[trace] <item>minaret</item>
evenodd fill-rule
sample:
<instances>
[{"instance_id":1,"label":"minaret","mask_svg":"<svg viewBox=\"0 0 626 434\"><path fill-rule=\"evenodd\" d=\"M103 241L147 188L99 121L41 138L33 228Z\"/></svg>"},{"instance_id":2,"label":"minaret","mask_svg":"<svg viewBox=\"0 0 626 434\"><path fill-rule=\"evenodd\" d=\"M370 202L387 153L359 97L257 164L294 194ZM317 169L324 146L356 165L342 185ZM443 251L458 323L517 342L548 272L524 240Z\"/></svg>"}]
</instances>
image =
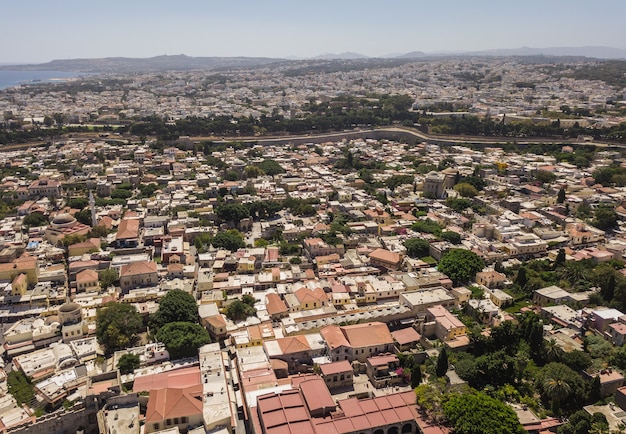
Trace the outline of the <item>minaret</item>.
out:
<instances>
[{"instance_id":1,"label":"minaret","mask_svg":"<svg viewBox=\"0 0 626 434\"><path fill-rule=\"evenodd\" d=\"M95 199L94 199L92 191L90 189L89 194L89 202L91 214L92 223L92 227L96 227L97 226L97 222L95 206Z\"/></svg>"}]
</instances>

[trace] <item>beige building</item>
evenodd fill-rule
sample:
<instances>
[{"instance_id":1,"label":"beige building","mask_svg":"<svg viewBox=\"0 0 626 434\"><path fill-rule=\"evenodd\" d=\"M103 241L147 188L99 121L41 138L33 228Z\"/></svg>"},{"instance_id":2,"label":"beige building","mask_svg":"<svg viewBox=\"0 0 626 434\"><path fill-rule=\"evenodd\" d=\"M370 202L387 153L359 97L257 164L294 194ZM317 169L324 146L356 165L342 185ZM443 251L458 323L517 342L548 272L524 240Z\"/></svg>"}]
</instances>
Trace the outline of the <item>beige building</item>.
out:
<instances>
[{"instance_id":1,"label":"beige building","mask_svg":"<svg viewBox=\"0 0 626 434\"><path fill-rule=\"evenodd\" d=\"M157 264L152 261L140 261L121 266L120 273L120 287L125 292L135 288L149 286L154 286L158 284L159 280L157 272Z\"/></svg>"}]
</instances>

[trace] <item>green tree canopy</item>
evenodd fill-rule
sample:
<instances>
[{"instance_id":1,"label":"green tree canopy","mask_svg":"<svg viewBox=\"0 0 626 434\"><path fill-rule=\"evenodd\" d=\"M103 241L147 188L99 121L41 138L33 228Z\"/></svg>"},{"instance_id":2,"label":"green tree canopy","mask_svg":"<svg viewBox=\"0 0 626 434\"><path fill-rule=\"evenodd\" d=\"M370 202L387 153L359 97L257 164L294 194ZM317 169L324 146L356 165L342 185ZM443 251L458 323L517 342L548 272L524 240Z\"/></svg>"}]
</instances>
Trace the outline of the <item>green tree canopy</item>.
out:
<instances>
[{"instance_id":1,"label":"green tree canopy","mask_svg":"<svg viewBox=\"0 0 626 434\"><path fill-rule=\"evenodd\" d=\"M503 402L491 397L485 393L473 391L475 392L464 394L452 394L449 398L443 405L443 410L445 415L453 426L456 434L523 434L526 432L520 423L513 409Z\"/></svg>"},{"instance_id":2,"label":"green tree canopy","mask_svg":"<svg viewBox=\"0 0 626 434\"><path fill-rule=\"evenodd\" d=\"M218 232L211 240L211 244L216 248L221 248L232 251L235 251L246 246L242 234L238 231L234 229L231 230Z\"/></svg>"},{"instance_id":3,"label":"green tree canopy","mask_svg":"<svg viewBox=\"0 0 626 434\"><path fill-rule=\"evenodd\" d=\"M196 356L198 355L198 348L206 344L210 343L210 337L207 330L199 324L187 322L170 322L161 327L156 335L156 339L165 345L170 355L171 360Z\"/></svg>"},{"instance_id":4,"label":"green tree canopy","mask_svg":"<svg viewBox=\"0 0 626 434\"><path fill-rule=\"evenodd\" d=\"M449 242L453 244L460 244L461 242L461 236L459 233L452 231L443 231L440 236L441 239Z\"/></svg>"},{"instance_id":5,"label":"green tree canopy","mask_svg":"<svg viewBox=\"0 0 626 434\"><path fill-rule=\"evenodd\" d=\"M249 217L250 215L249 209L245 206L241 204L229 203L217 207L216 212L217 216L224 221L238 223L242 219Z\"/></svg>"},{"instance_id":6,"label":"green tree canopy","mask_svg":"<svg viewBox=\"0 0 626 434\"><path fill-rule=\"evenodd\" d=\"M470 198L476 196L478 193L478 191L473 185L466 182L462 182L454 186L454 190L458 192L461 196L466 198L468 197Z\"/></svg>"},{"instance_id":7,"label":"green tree canopy","mask_svg":"<svg viewBox=\"0 0 626 434\"><path fill-rule=\"evenodd\" d=\"M37 212L27 215L23 220L23 225L27 227L35 227L44 225L48 223L48 219L47 218L44 214Z\"/></svg>"},{"instance_id":8,"label":"green tree canopy","mask_svg":"<svg viewBox=\"0 0 626 434\"><path fill-rule=\"evenodd\" d=\"M137 334L142 330L143 326L141 317L133 305L125 303L109 302L97 311L96 322L96 335L99 341L107 350L110 353L117 350L126 348L132 344Z\"/></svg>"},{"instance_id":9,"label":"green tree canopy","mask_svg":"<svg viewBox=\"0 0 626 434\"><path fill-rule=\"evenodd\" d=\"M130 353L128 353L121 356L118 362L117 367L121 374L127 374L132 373L136 369L140 368L140 359L138 355Z\"/></svg>"},{"instance_id":10,"label":"green tree canopy","mask_svg":"<svg viewBox=\"0 0 626 434\"><path fill-rule=\"evenodd\" d=\"M106 289L111 286L115 286L119 281L119 276L117 271L113 268L109 268L99 272L99 277L100 285L102 289Z\"/></svg>"},{"instance_id":11,"label":"green tree canopy","mask_svg":"<svg viewBox=\"0 0 626 434\"><path fill-rule=\"evenodd\" d=\"M278 174L285 173L285 171L280 164L272 160L265 160L258 164L259 169L261 169L266 175L273 176Z\"/></svg>"},{"instance_id":12,"label":"green tree canopy","mask_svg":"<svg viewBox=\"0 0 626 434\"><path fill-rule=\"evenodd\" d=\"M412 238L405 240L403 244L406 249L407 255L412 258L424 257L429 255L429 242L421 238Z\"/></svg>"},{"instance_id":13,"label":"green tree canopy","mask_svg":"<svg viewBox=\"0 0 626 434\"><path fill-rule=\"evenodd\" d=\"M443 377L446 373L448 369L448 356L446 348L444 347L440 352L438 357L437 359L435 371L437 377Z\"/></svg>"},{"instance_id":14,"label":"green tree canopy","mask_svg":"<svg viewBox=\"0 0 626 434\"><path fill-rule=\"evenodd\" d=\"M252 306L240 300L234 300L224 309L224 313L230 320L236 321L245 320L247 317L256 315L256 309Z\"/></svg>"},{"instance_id":15,"label":"green tree canopy","mask_svg":"<svg viewBox=\"0 0 626 434\"><path fill-rule=\"evenodd\" d=\"M615 228L617 225L617 220L618 216L614 208L606 206L601 206L596 209L592 223L596 227L603 230L607 230Z\"/></svg>"},{"instance_id":16,"label":"green tree canopy","mask_svg":"<svg viewBox=\"0 0 626 434\"><path fill-rule=\"evenodd\" d=\"M184 291L177 289L169 291L160 301L158 310L154 315L151 322L154 327L159 328L168 323L175 322L185 322L198 323L198 307L196 301L192 295Z\"/></svg>"},{"instance_id":17,"label":"green tree canopy","mask_svg":"<svg viewBox=\"0 0 626 434\"><path fill-rule=\"evenodd\" d=\"M444 254L438 265L438 270L445 274L456 283L462 283L467 282L473 279L477 272L481 271L484 267L484 261L476 254L470 250L460 249L452 249Z\"/></svg>"}]
</instances>

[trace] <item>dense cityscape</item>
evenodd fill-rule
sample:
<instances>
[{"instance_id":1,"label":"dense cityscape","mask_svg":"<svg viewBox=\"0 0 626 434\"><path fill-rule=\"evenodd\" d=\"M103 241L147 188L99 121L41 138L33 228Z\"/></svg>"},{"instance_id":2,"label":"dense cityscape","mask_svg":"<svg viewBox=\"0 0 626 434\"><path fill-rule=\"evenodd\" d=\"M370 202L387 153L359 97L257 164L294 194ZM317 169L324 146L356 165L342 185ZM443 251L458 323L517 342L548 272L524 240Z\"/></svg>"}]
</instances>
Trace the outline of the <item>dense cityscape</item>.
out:
<instances>
[{"instance_id":1,"label":"dense cityscape","mask_svg":"<svg viewBox=\"0 0 626 434\"><path fill-rule=\"evenodd\" d=\"M90 73L48 83L30 82L0 90L0 316L1 320L0 433L376 433L626 433L626 157L626 62L570 57L457 57L411 59L287 60L248 66L208 69Z\"/></svg>"}]
</instances>

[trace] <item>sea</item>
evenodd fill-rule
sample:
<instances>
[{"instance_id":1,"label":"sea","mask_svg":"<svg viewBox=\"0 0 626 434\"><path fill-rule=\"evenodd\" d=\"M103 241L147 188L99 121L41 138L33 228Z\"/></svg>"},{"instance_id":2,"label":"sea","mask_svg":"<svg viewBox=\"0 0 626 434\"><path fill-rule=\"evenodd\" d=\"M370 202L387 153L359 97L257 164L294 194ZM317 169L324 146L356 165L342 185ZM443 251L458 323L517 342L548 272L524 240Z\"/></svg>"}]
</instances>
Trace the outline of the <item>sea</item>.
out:
<instances>
[{"instance_id":1,"label":"sea","mask_svg":"<svg viewBox=\"0 0 626 434\"><path fill-rule=\"evenodd\" d=\"M77 72L57 71L41 71L19 70L0 70L0 90L3 89L21 85L56 82L78 77L87 74Z\"/></svg>"}]
</instances>

